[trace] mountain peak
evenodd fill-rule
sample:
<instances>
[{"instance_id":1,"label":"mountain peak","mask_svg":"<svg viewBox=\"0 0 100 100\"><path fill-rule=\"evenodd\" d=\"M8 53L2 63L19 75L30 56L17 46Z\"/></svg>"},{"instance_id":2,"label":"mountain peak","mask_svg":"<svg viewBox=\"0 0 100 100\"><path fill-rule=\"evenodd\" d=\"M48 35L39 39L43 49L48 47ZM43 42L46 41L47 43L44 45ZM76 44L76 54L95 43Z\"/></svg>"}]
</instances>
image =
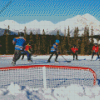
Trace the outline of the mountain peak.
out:
<instances>
[{"instance_id":1,"label":"mountain peak","mask_svg":"<svg viewBox=\"0 0 100 100\"><path fill-rule=\"evenodd\" d=\"M18 23L16 21L12 20L6 20L3 22L8 23Z\"/></svg>"},{"instance_id":2,"label":"mountain peak","mask_svg":"<svg viewBox=\"0 0 100 100\"><path fill-rule=\"evenodd\" d=\"M87 14L82 15L82 17L90 21L97 21L97 19L91 15L87 13Z\"/></svg>"}]
</instances>

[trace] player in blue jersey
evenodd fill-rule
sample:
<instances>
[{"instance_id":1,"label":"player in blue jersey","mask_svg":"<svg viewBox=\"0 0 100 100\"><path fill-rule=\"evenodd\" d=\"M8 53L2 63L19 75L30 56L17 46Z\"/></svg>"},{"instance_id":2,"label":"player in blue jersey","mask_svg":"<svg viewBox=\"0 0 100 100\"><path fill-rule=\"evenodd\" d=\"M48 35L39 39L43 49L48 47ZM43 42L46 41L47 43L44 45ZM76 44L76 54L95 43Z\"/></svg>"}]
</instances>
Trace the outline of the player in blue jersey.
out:
<instances>
[{"instance_id":1,"label":"player in blue jersey","mask_svg":"<svg viewBox=\"0 0 100 100\"><path fill-rule=\"evenodd\" d=\"M26 43L26 41L24 37L23 38L24 34L24 33L21 32L20 35L21 36L13 39L13 44L15 44L15 48L13 60L12 62L13 66L15 65L17 60L20 58L21 54L21 52L22 52L24 47Z\"/></svg>"},{"instance_id":2,"label":"player in blue jersey","mask_svg":"<svg viewBox=\"0 0 100 100\"><path fill-rule=\"evenodd\" d=\"M57 61L58 53L58 45L60 41L58 40L57 39L51 48L51 54L48 60L49 63L51 58L52 58L53 54L55 54L56 55L55 62L59 62Z\"/></svg>"}]
</instances>

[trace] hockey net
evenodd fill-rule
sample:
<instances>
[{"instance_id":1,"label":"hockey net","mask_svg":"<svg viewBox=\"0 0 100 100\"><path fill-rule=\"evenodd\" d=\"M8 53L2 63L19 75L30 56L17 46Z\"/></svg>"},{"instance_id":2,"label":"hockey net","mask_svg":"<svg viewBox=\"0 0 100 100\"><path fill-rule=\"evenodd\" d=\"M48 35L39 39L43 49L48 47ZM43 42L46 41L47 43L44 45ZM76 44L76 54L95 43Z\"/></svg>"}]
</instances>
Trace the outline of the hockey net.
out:
<instances>
[{"instance_id":1,"label":"hockey net","mask_svg":"<svg viewBox=\"0 0 100 100\"><path fill-rule=\"evenodd\" d=\"M77 84L89 86L92 86L96 84L96 74L91 68L81 67L64 66L47 65L33 65L29 66L20 66L10 67L0 68L0 88L4 88L11 84L11 82L12 82L19 85L23 86L27 86L27 85L33 88L54 88L67 86L71 84Z\"/></svg>"}]
</instances>

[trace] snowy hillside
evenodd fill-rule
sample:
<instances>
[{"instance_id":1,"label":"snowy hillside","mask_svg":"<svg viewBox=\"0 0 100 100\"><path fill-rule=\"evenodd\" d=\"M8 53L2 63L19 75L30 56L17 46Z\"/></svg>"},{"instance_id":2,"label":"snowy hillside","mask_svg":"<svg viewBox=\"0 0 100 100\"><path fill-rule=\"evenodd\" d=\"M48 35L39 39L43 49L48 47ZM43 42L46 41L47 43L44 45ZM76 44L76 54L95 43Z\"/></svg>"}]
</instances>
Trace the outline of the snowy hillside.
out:
<instances>
[{"instance_id":1,"label":"snowy hillside","mask_svg":"<svg viewBox=\"0 0 100 100\"><path fill-rule=\"evenodd\" d=\"M8 25L10 26L10 30L16 32L20 31L18 32L24 31L25 25L27 29L27 33L30 33L31 30L35 35L36 33L36 32L40 34L42 34L42 30L44 29L46 34L50 34L53 35L54 33L54 36L57 32L58 29L60 33L60 34L64 34L64 30L66 29L66 33L69 25L71 36L73 36L73 34L75 27L78 27L79 29L79 34L82 35L84 31L84 27L87 26L89 27L90 35L91 33L91 27L93 26L94 31L94 35L98 35L100 32L100 21L99 21L91 15L90 14L87 14L83 15L78 15L72 18L70 18L64 21L62 21L56 24L53 24L53 23L49 21L44 21L46 20L38 22L37 20L32 21L28 23L22 24L20 24L12 20L6 20L2 22L0 22L0 28L3 28L4 29L8 27Z\"/></svg>"}]
</instances>

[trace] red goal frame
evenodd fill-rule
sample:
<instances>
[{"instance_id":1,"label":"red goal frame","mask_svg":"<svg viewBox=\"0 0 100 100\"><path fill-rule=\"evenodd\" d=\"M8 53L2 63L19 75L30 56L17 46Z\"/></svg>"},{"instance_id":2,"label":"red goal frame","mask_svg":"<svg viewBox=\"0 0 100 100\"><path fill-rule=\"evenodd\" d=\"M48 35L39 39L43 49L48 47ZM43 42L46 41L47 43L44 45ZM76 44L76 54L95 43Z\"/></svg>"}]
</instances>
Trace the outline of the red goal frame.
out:
<instances>
[{"instance_id":1,"label":"red goal frame","mask_svg":"<svg viewBox=\"0 0 100 100\"><path fill-rule=\"evenodd\" d=\"M44 67L49 68L53 68L66 69L78 70L82 70L89 71L93 74L94 80L93 81L93 85L97 85L96 84L97 75L96 75L95 71L90 68L86 67L82 67L70 66L64 66L50 65L29 65L25 66L18 66L4 67L0 68L1 71L11 70L22 69L35 68Z\"/></svg>"}]
</instances>

